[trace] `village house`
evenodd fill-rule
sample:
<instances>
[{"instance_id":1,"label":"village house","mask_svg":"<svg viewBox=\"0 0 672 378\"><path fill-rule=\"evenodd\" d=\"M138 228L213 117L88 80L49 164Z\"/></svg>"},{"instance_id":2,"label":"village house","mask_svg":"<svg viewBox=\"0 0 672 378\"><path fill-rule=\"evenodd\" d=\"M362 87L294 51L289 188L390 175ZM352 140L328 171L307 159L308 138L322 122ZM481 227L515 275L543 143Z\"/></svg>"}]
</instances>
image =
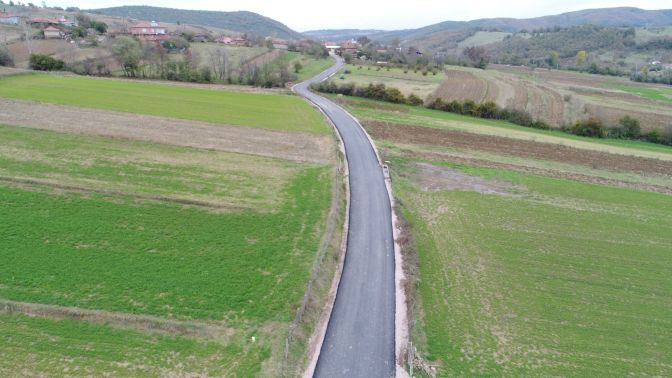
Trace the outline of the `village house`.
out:
<instances>
[{"instance_id":1,"label":"village house","mask_svg":"<svg viewBox=\"0 0 672 378\"><path fill-rule=\"evenodd\" d=\"M51 25L55 26L60 24L59 19L41 18L35 18L28 20L28 24L33 27L37 28L46 27Z\"/></svg>"},{"instance_id":2,"label":"village house","mask_svg":"<svg viewBox=\"0 0 672 378\"><path fill-rule=\"evenodd\" d=\"M330 53L336 53L340 50L341 46L333 42L324 42L323 45Z\"/></svg>"},{"instance_id":3,"label":"village house","mask_svg":"<svg viewBox=\"0 0 672 378\"><path fill-rule=\"evenodd\" d=\"M54 26L48 26L43 30L45 39L60 39L64 37L65 33L60 29Z\"/></svg>"},{"instance_id":4,"label":"village house","mask_svg":"<svg viewBox=\"0 0 672 378\"><path fill-rule=\"evenodd\" d=\"M247 42L244 38L236 37L234 38L226 36L221 36L214 41L217 43L223 44L225 45L240 46L244 46L248 43Z\"/></svg>"},{"instance_id":5,"label":"village house","mask_svg":"<svg viewBox=\"0 0 672 378\"><path fill-rule=\"evenodd\" d=\"M279 39L272 39L273 48L283 50L288 50L289 45L287 41Z\"/></svg>"},{"instance_id":6,"label":"village house","mask_svg":"<svg viewBox=\"0 0 672 378\"><path fill-rule=\"evenodd\" d=\"M20 16L8 14L9 13L0 13L0 24L18 25L20 21Z\"/></svg>"},{"instance_id":7,"label":"village house","mask_svg":"<svg viewBox=\"0 0 672 378\"><path fill-rule=\"evenodd\" d=\"M345 41L340 47L341 53L344 54L348 54L352 56L356 57L358 52L359 52L359 45L357 42L353 41Z\"/></svg>"},{"instance_id":8,"label":"village house","mask_svg":"<svg viewBox=\"0 0 672 378\"><path fill-rule=\"evenodd\" d=\"M141 22L129 28L129 33L134 36L143 39L150 41L162 41L166 40L170 38L166 28L160 24L154 21L149 22Z\"/></svg>"}]
</instances>

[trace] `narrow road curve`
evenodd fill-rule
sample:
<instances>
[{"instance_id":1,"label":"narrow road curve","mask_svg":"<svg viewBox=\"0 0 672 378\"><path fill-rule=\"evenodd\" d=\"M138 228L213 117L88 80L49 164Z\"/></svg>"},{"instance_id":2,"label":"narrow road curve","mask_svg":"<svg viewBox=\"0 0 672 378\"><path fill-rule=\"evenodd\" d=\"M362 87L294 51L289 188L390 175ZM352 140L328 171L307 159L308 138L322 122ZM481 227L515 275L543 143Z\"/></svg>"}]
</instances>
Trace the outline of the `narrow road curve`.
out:
<instances>
[{"instance_id":1,"label":"narrow road curve","mask_svg":"<svg viewBox=\"0 0 672 378\"><path fill-rule=\"evenodd\" d=\"M350 215L346 254L343 271L334 305L315 371L314 377L393 377L395 370L395 261L391 209L382 169L369 139L356 120L335 103L310 91L310 84L324 80L340 70L344 64L340 57L336 57L336 64L326 71L309 80L295 86L294 90L318 106L331 120L338 130L343 140L348 162L350 193Z\"/></svg>"}]
</instances>

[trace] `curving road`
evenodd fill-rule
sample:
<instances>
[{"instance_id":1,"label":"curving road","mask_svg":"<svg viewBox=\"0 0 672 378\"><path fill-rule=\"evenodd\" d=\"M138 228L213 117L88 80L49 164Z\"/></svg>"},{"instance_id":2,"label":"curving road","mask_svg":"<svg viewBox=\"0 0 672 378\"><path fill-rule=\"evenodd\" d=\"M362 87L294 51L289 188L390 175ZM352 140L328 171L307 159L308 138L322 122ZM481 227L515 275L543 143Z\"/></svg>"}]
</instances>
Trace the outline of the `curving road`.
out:
<instances>
[{"instance_id":1,"label":"curving road","mask_svg":"<svg viewBox=\"0 0 672 378\"><path fill-rule=\"evenodd\" d=\"M343 271L333 309L315 371L314 377L393 377L395 369L395 275L393 235L390 203L382 170L373 147L357 121L338 105L310 91L310 84L324 80L338 71L344 64L341 58L336 57L336 64L326 71L309 80L295 86L294 90L318 106L331 120L338 130L343 140L348 161L350 189L350 215L346 254Z\"/></svg>"}]
</instances>

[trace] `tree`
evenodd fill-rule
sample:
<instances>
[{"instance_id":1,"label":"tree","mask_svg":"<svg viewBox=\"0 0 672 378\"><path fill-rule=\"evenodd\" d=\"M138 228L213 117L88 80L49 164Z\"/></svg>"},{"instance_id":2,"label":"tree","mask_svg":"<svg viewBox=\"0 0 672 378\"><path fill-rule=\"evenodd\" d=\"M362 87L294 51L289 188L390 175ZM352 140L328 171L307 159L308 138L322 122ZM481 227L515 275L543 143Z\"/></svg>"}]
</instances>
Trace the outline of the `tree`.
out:
<instances>
[{"instance_id":1,"label":"tree","mask_svg":"<svg viewBox=\"0 0 672 378\"><path fill-rule=\"evenodd\" d=\"M90 23L90 27L97 31L97 32L101 34L105 34L107 32L108 26L106 23L102 22L95 21L91 21Z\"/></svg>"},{"instance_id":2,"label":"tree","mask_svg":"<svg viewBox=\"0 0 672 378\"><path fill-rule=\"evenodd\" d=\"M83 28L87 29L91 27L91 21L90 17L82 13L78 13L75 17L76 20L79 26Z\"/></svg>"},{"instance_id":3,"label":"tree","mask_svg":"<svg viewBox=\"0 0 672 378\"><path fill-rule=\"evenodd\" d=\"M550 67L553 68L557 68L559 67L560 57L559 53L554 51L550 53L548 59L547 57L547 62Z\"/></svg>"},{"instance_id":4,"label":"tree","mask_svg":"<svg viewBox=\"0 0 672 378\"><path fill-rule=\"evenodd\" d=\"M303 69L303 65L299 62L297 60L294 65L294 70L297 74Z\"/></svg>"},{"instance_id":5,"label":"tree","mask_svg":"<svg viewBox=\"0 0 672 378\"><path fill-rule=\"evenodd\" d=\"M131 37L121 36L115 39L112 48L113 55L121 65L125 75L129 77L136 77L138 72L140 61L143 55L143 51L139 41Z\"/></svg>"},{"instance_id":6,"label":"tree","mask_svg":"<svg viewBox=\"0 0 672 378\"><path fill-rule=\"evenodd\" d=\"M583 66L587 61L588 55L586 51L582 50L580 51L578 51L576 55L576 65L579 66Z\"/></svg>"},{"instance_id":7,"label":"tree","mask_svg":"<svg viewBox=\"0 0 672 378\"><path fill-rule=\"evenodd\" d=\"M344 60L346 64L350 64L352 61L352 55L348 53L347 53L343 55Z\"/></svg>"},{"instance_id":8,"label":"tree","mask_svg":"<svg viewBox=\"0 0 672 378\"><path fill-rule=\"evenodd\" d=\"M482 47L468 47L463 51L463 55L469 59L474 66L478 68L485 69L489 62L489 58L487 55L486 50Z\"/></svg>"},{"instance_id":9,"label":"tree","mask_svg":"<svg viewBox=\"0 0 672 378\"><path fill-rule=\"evenodd\" d=\"M649 67L648 65L644 65L641 69L640 71L645 81L648 80L649 71Z\"/></svg>"},{"instance_id":10,"label":"tree","mask_svg":"<svg viewBox=\"0 0 672 378\"><path fill-rule=\"evenodd\" d=\"M229 59L227 50L222 48L218 48L209 52L209 60L213 70L216 79L221 81L225 80L228 76L228 67Z\"/></svg>"}]
</instances>

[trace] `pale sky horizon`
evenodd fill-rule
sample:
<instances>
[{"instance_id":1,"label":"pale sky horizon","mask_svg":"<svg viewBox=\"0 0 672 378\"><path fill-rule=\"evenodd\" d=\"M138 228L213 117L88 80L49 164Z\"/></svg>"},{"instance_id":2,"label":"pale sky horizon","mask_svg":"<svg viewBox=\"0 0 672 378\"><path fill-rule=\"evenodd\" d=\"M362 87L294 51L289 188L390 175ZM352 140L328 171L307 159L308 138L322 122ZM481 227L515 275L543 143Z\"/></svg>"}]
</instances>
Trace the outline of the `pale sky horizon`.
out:
<instances>
[{"instance_id":1,"label":"pale sky horizon","mask_svg":"<svg viewBox=\"0 0 672 378\"><path fill-rule=\"evenodd\" d=\"M373 29L394 30L421 27L444 21L465 21L483 18L505 17L524 18L544 16L585 9L628 6L646 9L667 9L672 8L669 0L572 0L556 1L534 0L511 0L504 2L493 0L482 0L477 3L463 2L457 4L432 0L417 0L392 4L388 1L377 0L367 1L345 0L329 3L320 1L298 0L271 1L265 0L247 0L243 2L221 2L213 0L198 0L190 3L174 0L58 0L46 2L48 6L76 6L83 9L89 9L129 5L146 5L185 9L223 11L236 11L243 10L255 12L281 22L293 29L300 32L319 29Z\"/></svg>"}]
</instances>

